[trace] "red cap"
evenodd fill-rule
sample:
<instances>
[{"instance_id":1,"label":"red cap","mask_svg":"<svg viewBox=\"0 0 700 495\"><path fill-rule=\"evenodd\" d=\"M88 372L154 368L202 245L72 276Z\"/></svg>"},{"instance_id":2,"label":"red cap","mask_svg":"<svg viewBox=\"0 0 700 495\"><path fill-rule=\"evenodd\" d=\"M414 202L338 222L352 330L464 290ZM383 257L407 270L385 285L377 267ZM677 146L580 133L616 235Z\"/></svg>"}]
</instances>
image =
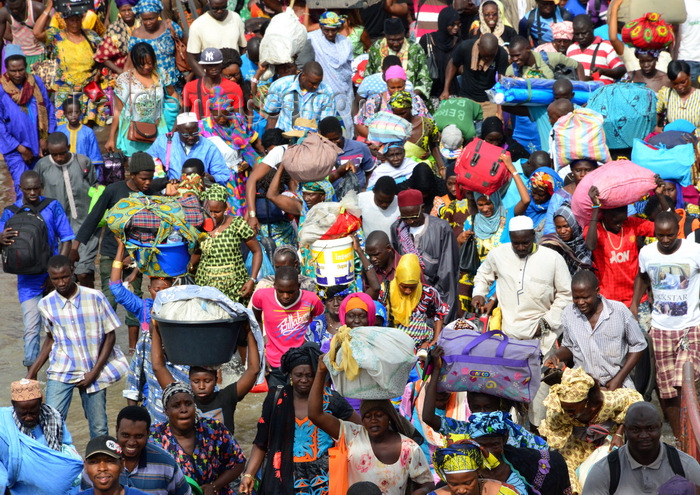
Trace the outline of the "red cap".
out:
<instances>
[{"instance_id":1,"label":"red cap","mask_svg":"<svg viewBox=\"0 0 700 495\"><path fill-rule=\"evenodd\" d=\"M418 206L423 205L424 202L422 193L418 190L414 189L410 189L399 192L398 197L398 206L403 207Z\"/></svg>"}]
</instances>

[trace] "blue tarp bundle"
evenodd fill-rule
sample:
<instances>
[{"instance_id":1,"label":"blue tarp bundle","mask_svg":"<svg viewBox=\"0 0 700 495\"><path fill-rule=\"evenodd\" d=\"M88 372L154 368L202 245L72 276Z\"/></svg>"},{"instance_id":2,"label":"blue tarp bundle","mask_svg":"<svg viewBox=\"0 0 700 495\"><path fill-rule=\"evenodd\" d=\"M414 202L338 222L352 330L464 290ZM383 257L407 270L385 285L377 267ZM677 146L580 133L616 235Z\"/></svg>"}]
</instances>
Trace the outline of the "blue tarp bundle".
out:
<instances>
[{"instance_id":1,"label":"blue tarp bundle","mask_svg":"<svg viewBox=\"0 0 700 495\"><path fill-rule=\"evenodd\" d=\"M531 106L548 105L554 101L552 89L555 80L535 78L512 78L502 77L487 93L492 102L503 105L524 105ZM600 81L571 81L574 89L574 97L572 103L580 105L584 105L595 90L604 85Z\"/></svg>"}]
</instances>

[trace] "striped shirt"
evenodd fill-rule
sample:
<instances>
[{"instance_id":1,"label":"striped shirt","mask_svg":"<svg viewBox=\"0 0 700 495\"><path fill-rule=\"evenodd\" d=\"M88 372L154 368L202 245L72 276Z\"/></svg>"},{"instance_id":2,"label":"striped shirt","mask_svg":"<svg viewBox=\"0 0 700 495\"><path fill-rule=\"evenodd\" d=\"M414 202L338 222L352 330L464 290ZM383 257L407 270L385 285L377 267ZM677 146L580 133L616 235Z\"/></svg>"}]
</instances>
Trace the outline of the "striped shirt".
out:
<instances>
[{"instance_id":1,"label":"striped shirt","mask_svg":"<svg viewBox=\"0 0 700 495\"><path fill-rule=\"evenodd\" d=\"M606 69L613 69L625 65L615 51L612 45L609 41L596 37L590 45L585 49L581 49L578 43L572 44L567 51L566 55L582 64L586 76L591 76L591 64L595 53L595 67ZM607 83L613 82L615 80L607 76L600 75L600 80Z\"/></svg>"},{"instance_id":2,"label":"striped shirt","mask_svg":"<svg viewBox=\"0 0 700 495\"><path fill-rule=\"evenodd\" d=\"M562 346L567 348L572 352L575 365L581 367L602 385L606 384L615 377L626 361L629 353L642 351L648 346L637 321L625 304L599 296L603 309L593 330L588 320L573 303L568 305L564 310L562 314L563 337ZM622 384L626 388L635 388L629 375Z\"/></svg>"},{"instance_id":3,"label":"striped shirt","mask_svg":"<svg viewBox=\"0 0 700 495\"><path fill-rule=\"evenodd\" d=\"M75 294L69 300L54 291L40 301L38 306L45 331L53 336L54 343L50 352L47 378L64 383L76 383L82 380L85 374L93 369L97 360L106 335L120 326L120 321L104 295L100 291L79 286ZM118 347L114 347L98 378L85 389L89 393L97 392L120 380L128 372L128 361Z\"/></svg>"}]
</instances>

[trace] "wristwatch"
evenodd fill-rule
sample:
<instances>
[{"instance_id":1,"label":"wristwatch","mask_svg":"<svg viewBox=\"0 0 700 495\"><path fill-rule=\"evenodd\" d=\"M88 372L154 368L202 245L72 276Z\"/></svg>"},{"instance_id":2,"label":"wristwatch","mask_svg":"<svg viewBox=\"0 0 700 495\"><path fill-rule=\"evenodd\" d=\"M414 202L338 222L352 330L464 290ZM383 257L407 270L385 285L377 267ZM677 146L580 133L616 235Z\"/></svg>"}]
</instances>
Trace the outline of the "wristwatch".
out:
<instances>
[{"instance_id":1,"label":"wristwatch","mask_svg":"<svg viewBox=\"0 0 700 495\"><path fill-rule=\"evenodd\" d=\"M256 212L252 210L249 210L248 213L249 217L252 218L256 218Z\"/></svg>"}]
</instances>

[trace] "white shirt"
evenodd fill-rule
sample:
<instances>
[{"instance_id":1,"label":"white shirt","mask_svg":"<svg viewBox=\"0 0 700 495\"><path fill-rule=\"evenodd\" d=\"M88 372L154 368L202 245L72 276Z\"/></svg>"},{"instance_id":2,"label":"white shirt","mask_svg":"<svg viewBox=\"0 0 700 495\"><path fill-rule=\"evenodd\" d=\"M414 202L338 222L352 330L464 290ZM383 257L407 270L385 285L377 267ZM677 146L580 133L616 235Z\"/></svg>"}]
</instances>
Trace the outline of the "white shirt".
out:
<instances>
[{"instance_id":1,"label":"white shirt","mask_svg":"<svg viewBox=\"0 0 700 495\"><path fill-rule=\"evenodd\" d=\"M214 47L219 48L231 48L237 51L247 46L243 21L237 13L229 11L225 19L221 22L216 20L208 13L201 16L194 21L190 27L187 48L187 52L195 54L199 54L206 48Z\"/></svg>"},{"instance_id":2,"label":"white shirt","mask_svg":"<svg viewBox=\"0 0 700 495\"><path fill-rule=\"evenodd\" d=\"M652 327L667 330L682 330L700 324L700 302L698 298L700 287L700 246L691 240L683 239L677 251L669 255L662 254L659 250L657 241L642 248L639 255L639 265L641 273L646 273L649 277L654 298L652 313Z\"/></svg>"},{"instance_id":3,"label":"white shirt","mask_svg":"<svg viewBox=\"0 0 700 495\"><path fill-rule=\"evenodd\" d=\"M409 178L417 164L418 163L409 158L404 158L403 162L397 167L392 166L387 162L383 162L375 168L369 179L367 186L368 191L372 189L379 178L383 176L388 176L394 178L397 184L401 183Z\"/></svg>"},{"instance_id":4,"label":"white shirt","mask_svg":"<svg viewBox=\"0 0 700 495\"><path fill-rule=\"evenodd\" d=\"M533 339L538 329L539 322L543 317L553 331L541 335L542 353L547 353L561 332L561 314L565 307L572 302L571 291L571 277L564 259L552 249L541 246L525 258L521 258L513 251L511 243L505 243L491 250L479 268L474 280L473 296L486 296L493 281L497 279L496 290L502 313L504 333L512 338L524 340Z\"/></svg>"},{"instance_id":5,"label":"white shirt","mask_svg":"<svg viewBox=\"0 0 700 495\"><path fill-rule=\"evenodd\" d=\"M365 237L374 231L383 231L389 236L391 236L391 224L398 219L400 215L398 207L398 201L396 197L387 209L383 210L376 205L374 201L374 193L371 191L366 191L358 194L358 203L362 212L362 226Z\"/></svg>"},{"instance_id":6,"label":"white shirt","mask_svg":"<svg viewBox=\"0 0 700 495\"><path fill-rule=\"evenodd\" d=\"M280 145L275 147L263 158L262 163L263 163L276 170L279 164L282 161L284 154L288 147L288 145Z\"/></svg>"},{"instance_id":7,"label":"white shirt","mask_svg":"<svg viewBox=\"0 0 700 495\"><path fill-rule=\"evenodd\" d=\"M700 61L700 0L685 0L685 4L687 13L687 19L685 23L681 24L680 28L681 38L677 60Z\"/></svg>"},{"instance_id":8,"label":"white shirt","mask_svg":"<svg viewBox=\"0 0 700 495\"><path fill-rule=\"evenodd\" d=\"M242 160L239 151L235 150L231 147L219 136L212 136L205 139L207 139L213 143L222 154L228 168L233 172L238 172L238 166Z\"/></svg>"}]
</instances>

